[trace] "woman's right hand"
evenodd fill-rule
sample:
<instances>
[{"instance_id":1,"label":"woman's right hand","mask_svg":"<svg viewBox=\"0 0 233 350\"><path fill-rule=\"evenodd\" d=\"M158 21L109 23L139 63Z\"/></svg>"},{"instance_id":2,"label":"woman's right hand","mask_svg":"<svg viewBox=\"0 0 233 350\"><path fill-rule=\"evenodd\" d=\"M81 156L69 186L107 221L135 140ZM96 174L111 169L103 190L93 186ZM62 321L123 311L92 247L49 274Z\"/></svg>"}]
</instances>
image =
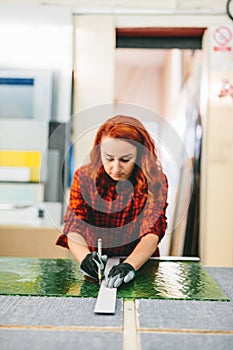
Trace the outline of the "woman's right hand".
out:
<instances>
[{"instance_id":1,"label":"woman's right hand","mask_svg":"<svg viewBox=\"0 0 233 350\"><path fill-rule=\"evenodd\" d=\"M102 275L103 275L107 259L107 255L99 255L95 250L94 252L87 254L85 258L83 260L80 265L81 272L82 272L84 276L87 276L96 279L98 279L98 273L99 269Z\"/></svg>"}]
</instances>

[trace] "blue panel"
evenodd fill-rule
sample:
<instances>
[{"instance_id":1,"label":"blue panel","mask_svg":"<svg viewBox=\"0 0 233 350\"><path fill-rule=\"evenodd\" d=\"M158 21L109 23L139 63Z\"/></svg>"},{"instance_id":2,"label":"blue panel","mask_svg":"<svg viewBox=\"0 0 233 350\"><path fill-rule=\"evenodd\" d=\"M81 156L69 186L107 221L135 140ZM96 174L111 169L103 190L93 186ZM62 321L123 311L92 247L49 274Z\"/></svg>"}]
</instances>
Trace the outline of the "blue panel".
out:
<instances>
[{"instance_id":1,"label":"blue panel","mask_svg":"<svg viewBox=\"0 0 233 350\"><path fill-rule=\"evenodd\" d=\"M0 85L30 85L30 86L34 85L34 79L32 78L0 78Z\"/></svg>"}]
</instances>

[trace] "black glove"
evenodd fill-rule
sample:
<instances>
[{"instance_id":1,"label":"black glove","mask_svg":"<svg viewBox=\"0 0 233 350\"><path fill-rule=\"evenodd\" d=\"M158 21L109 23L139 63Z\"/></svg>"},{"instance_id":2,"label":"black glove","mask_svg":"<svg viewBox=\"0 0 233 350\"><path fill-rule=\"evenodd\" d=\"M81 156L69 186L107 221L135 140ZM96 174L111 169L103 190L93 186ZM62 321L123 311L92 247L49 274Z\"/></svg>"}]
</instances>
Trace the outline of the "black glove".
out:
<instances>
[{"instance_id":1,"label":"black glove","mask_svg":"<svg viewBox=\"0 0 233 350\"><path fill-rule=\"evenodd\" d=\"M132 280L135 276L136 274L135 269L128 263L121 263L121 264L114 266L111 269L106 280L105 281L105 286L111 288L115 287L116 288L120 286L123 282L127 283Z\"/></svg>"},{"instance_id":2,"label":"black glove","mask_svg":"<svg viewBox=\"0 0 233 350\"><path fill-rule=\"evenodd\" d=\"M80 268L83 275L88 276L95 279L98 279L98 270L100 269L102 276L104 271L107 259L107 255L104 255L100 256L97 252L93 252L88 254L87 255L83 260L81 263Z\"/></svg>"}]
</instances>

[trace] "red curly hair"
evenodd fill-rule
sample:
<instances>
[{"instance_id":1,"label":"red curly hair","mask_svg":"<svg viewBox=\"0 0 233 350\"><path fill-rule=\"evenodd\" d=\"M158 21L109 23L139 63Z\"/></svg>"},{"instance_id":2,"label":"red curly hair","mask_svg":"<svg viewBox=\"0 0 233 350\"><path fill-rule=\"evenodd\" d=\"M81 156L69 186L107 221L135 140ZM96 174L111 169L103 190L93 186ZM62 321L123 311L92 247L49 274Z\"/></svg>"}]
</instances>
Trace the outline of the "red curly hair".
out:
<instances>
[{"instance_id":1,"label":"red curly hair","mask_svg":"<svg viewBox=\"0 0 233 350\"><path fill-rule=\"evenodd\" d=\"M155 188L158 190L158 201L159 199L160 190L164 182L164 175L159 161L155 144L148 132L140 121L133 117L118 115L105 121L98 130L95 138L93 147L90 154L90 161L91 175L94 180L104 172L104 170L101 159L100 149L100 145L103 138L107 137L119 139L123 139L137 147L137 159L133 174L136 183L135 190L139 193L145 193L148 188L148 182Z\"/></svg>"}]
</instances>

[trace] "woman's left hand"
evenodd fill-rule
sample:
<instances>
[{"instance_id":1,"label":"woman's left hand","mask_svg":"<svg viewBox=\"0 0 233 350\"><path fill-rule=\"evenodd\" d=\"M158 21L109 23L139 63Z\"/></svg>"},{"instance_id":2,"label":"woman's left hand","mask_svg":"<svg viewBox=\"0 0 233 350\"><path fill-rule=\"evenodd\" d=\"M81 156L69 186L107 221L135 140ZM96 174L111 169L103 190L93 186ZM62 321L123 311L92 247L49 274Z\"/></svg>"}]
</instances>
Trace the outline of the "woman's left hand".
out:
<instances>
[{"instance_id":1,"label":"woman's left hand","mask_svg":"<svg viewBox=\"0 0 233 350\"><path fill-rule=\"evenodd\" d=\"M118 265L112 267L105 281L105 286L109 288L113 288L113 287L117 288L118 287L124 282L124 283L128 283L130 281L134 278L136 274L135 270L132 265L131 265L128 263L122 263Z\"/></svg>"}]
</instances>

